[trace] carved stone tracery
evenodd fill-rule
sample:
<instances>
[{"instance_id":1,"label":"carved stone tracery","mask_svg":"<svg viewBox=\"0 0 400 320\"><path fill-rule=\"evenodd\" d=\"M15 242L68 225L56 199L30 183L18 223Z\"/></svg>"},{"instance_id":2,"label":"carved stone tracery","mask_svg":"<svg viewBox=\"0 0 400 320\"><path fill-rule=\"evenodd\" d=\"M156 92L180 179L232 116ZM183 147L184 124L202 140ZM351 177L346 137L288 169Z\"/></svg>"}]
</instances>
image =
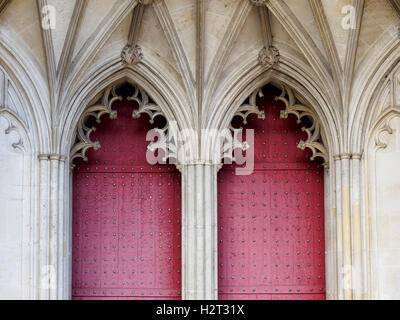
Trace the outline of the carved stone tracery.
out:
<instances>
[{"instance_id":1,"label":"carved stone tracery","mask_svg":"<svg viewBox=\"0 0 400 320\"><path fill-rule=\"evenodd\" d=\"M259 119L265 119L265 115L264 111L260 111L257 105L257 97L263 97L262 87L254 91L249 98L248 102L239 107L233 117L233 119L237 117L241 118L243 125L247 125L247 118L252 114L256 114ZM234 128L232 123L229 128L232 132L233 136L231 143L224 142L222 152L222 159L228 159L233 162L235 162L235 158L232 152L237 149L241 149L242 151L246 151L250 147L247 142L243 142L238 139L238 130L241 130L243 128Z\"/></svg>"},{"instance_id":2,"label":"carved stone tracery","mask_svg":"<svg viewBox=\"0 0 400 320\"><path fill-rule=\"evenodd\" d=\"M303 127L301 130L307 133L307 140L298 142L298 148L304 150L308 147L313 153L311 161L318 157L322 157L327 165L328 161L328 152L322 142L321 127L316 115L311 108L297 102L294 92L286 86L282 84L282 94L275 99L281 101L286 105L286 109L281 111L281 119L287 119L290 114L295 115L299 124L303 119L308 118L312 123L310 127ZM99 141L91 141L90 135L97 129L94 127L88 127L86 123L90 117L94 117L97 123L101 122L100 118L104 115L108 114L111 119L117 119L117 112L112 109L112 104L118 100L122 100L122 97L117 95L116 90L116 86L112 86L106 89L102 99L102 103L93 105L86 110L79 119L76 138L77 141L71 151L71 165L76 158L81 158L87 162L86 151L91 148L98 151L101 147ZM179 160L177 146L178 139L174 132L168 132L172 129L167 121L163 128L153 128L159 134L157 140L152 142L148 145L148 150L152 152L159 151L163 151L164 155L162 161L166 164L168 159ZM138 103L139 107L133 111L132 118L136 119L141 117L142 114L148 114L150 124L154 124L157 117L165 117L160 106L152 102L149 97L143 89L137 86L133 86L134 92L127 99ZM241 127L236 129L231 123L229 129L232 135L232 139L226 139L222 145L221 152L221 159L228 159L235 163L233 151L237 149L244 151L248 150L249 146L247 142L244 142L239 139ZM258 89L249 97L248 101L238 108L233 118L239 117L245 126L248 118L251 114L256 114L259 119L265 119L265 113L258 108L257 103L257 97L263 97L262 89ZM183 163L177 163L178 168Z\"/></svg>"},{"instance_id":3,"label":"carved stone tracery","mask_svg":"<svg viewBox=\"0 0 400 320\"><path fill-rule=\"evenodd\" d=\"M302 130L307 133L307 141L300 141L297 145L299 149L304 150L307 148L312 151L312 161L319 157L324 160L324 165L328 165L329 160L328 151L322 141L322 128L317 116L311 108L300 103L298 103L293 90L281 83L282 89L282 94L275 99L281 101L286 105L286 109L281 111L281 119L287 119L290 114L296 115L298 125L306 118L312 123L310 127L303 127ZM257 105L257 97L263 97L262 89L257 89L249 98L249 102L239 107L234 116L242 118L244 126L246 125L248 116L255 113L259 119L265 119L265 115L264 111L260 111ZM222 159L227 158L234 162L235 160L231 152L232 150L239 149L246 150L250 147L246 142L242 142L238 140L235 133L231 146L224 144L223 155ZM230 129L234 134L239 128L234 128L231 123Z\"/></svg>"},{"instance_id":4,"label":"carved stone tracery","mask_svg":"<svg viewBox=\"0 0 400 320\"><path fill-rule=\"evenodd\" d=\"M104 115L109 115L110 119L117 119L117 112L112 109L112 104L117 100L121 101L122 97L117 95L115 91L116 87L112 86L105 90L102 100L102 103L96 104L87 108L83 113L80 118L78 122L76 137L76 142L71 151L71 166L74 167L73 163L75 159L80 158L87 162L88 158L86 157L86 153L88 149L92 148L97 151L101 148L100 142L91 140L90 136L95 130L96 132L96 127L88 127L87 122L89 118L94 117L99 125L101 122L101 117Z\"/></svg>"},{"instance_id":5,"label":"carved stone tracery","mask_svg":"<svg viewBox=\"0 0 400 320\"><path fill-rule=\"evenodd\" d=\"M142 114L147 114L150 118L149 122L153 125L156 117L161 117L166 118L160 106L150 101L148 96L144 90L136 86L135 85L133 94L127 98L130 101L135 101L139 104L139 108L133 111L132 116L135 119L140 118ZM155 128L154 130L159 133L158 140L154 142L151 142L148 146L148 151L154 152L157 150L162 150L164 153L163 162L166 163L168 159L176 159L176 141L173 135L169 135L170 126L167 120L165 126L162 128Z\"/></svg>"},{"instance_id":6,"label":"carved stone tracery","mask_svg":"<svg viewBox=\"0 0 400 320\"><path fill-rule=\"evenodd\" d=\"M312 151L312 155L311 160L315 160L318 156L324 160L324 164L327 165L329 161L328 151L322 141L322 129L317 114L313 111L311 107L302 104L298 102L292 89L281 83L282 89L282 95L275 99L281 101L286 105L286 109L281 111L281 119L287 119L290 114L294 115L297 119L297 123L301 123L303 119L308 118L312 123L310 127L303 127L302 131L306 132L308 137L306 141L301 141L297 144L299 149L304 150L307 148Z\"/></svg>"},{"instance_id":7,"label":"carved stone tracery","mask_svg":"<svg viewBox=\"0 0 400 320\"><path fill-rule=\"evenodd\" d=\"M71 168L75 167L73 163L75 159L80 158L87 162L86 152L91 148L97 151L102 147L99 141L93 141L90 136L97 128L93 126L88 128L87 122L92 116L96 121L100 125L102 116L107 115L112 119L117 119L117 112L112 110L112 106L115 101L120 101L124 98L116 93L117 86L115 85L107 88L104 92L102 102L92 105L85 110L81 116L78 122L76 138L76 142L71 151ZM147 114L150 118L149 123L154 124L154 119L160 116L165 117L160 107L154 103L150 101L149 97L143 89L136 85L132 85L134 92L132 95L127 97L127 100L138 102L139 108L134 110L132 114L132 119L137 119L143 114ZM152 152L159 150L164 150L166 155L164 158L165 162L170 157L174 157L175 153L175 149L174 144L167 141L169 126L168 121L163 128L155 128L156 131L160 133L158 141L149 143L148 149Z\"/></svg>"},{"instance_id":8,"label":"carved stone tracery","mask_svg":"<svg viewBox=\"0 0 400 320\"><path fill-rule=\"evenodd\" d=\"M234 113L234 118L238 117L242 118L243 124L244 125L248 124L247 123L247 119L251 114L255 114L257 115L259 119L265 119L265 115L264 111L260 111L257 105L257 97L263 98L262 97L264 96L261 88L253 92L249 98L249 102L244 104L238 108L235 114ZM230 128L232 131L236 129L231 125Z\"/></svg>"},{"instance_id":9,"label":"carved stone tracery","mask_svg":"<svg viewBox=\"0 0 400 320\"><path fill-rule=\"evenodd\" d=\"M14 121L17 117L12 111L6 108L1 108L0 106L0 118L6 119L7 123L7 127L4 131L5 136L6 135L10 135L13 131L17 134L18 138L11 143L11 147L16 151L20 151L23 152L25 151L25 147L21 132L20 133L21 128L18 126L14 125Z\"/></svg>"},{"instance_id":10,"label":"carved stone tracery","mask_svg":"<svg viewBox=\"0 0 400 320\"><path fill-rule=\"evenodd\" d=\"M382 138L382 136L385 132L386 133L390 135L394 134L393 133L393 129L391 127L389 122L386 122L378 132L375 138L375 142L377 147L380 149L385 149L389 146L388 145Z\"/></svg>"},{"instance_id":11,"label":"carved stone tracery","mask_svg":"<svg viewBox=\"0 0 400 320\"><path fill-rule=\"evenodd\" d=\"M400 118L400 109L392 108L391 108L383 115L383 119L380 124L376 130L375 137L375 144L378 150L379 149L385 149L389 146L388 142L387 135L392 135L395 133L395 129L393 126L392 121L397 118Z\"/></svg>"}]
</instances>

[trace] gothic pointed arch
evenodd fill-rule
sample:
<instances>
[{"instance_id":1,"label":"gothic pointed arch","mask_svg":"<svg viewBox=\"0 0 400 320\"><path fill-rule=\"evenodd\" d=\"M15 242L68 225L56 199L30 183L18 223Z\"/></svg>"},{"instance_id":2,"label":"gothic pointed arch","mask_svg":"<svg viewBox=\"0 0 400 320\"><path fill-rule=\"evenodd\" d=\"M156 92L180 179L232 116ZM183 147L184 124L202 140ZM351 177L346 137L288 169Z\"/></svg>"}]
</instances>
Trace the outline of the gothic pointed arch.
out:
<instances>
[{"instance_id":1,"label":"gothic pointed arch","mask_svg":"<svg viewBox=\"0 0 400 320\"><path fill-rule=\"evenodd\" d=\"M296 104L300 104L306 106L318 123L321 135L321 142L324 147L329 153L329 157L340 152L340 147L341 143L339 139L342 129L338 120L340 116L337 111L327 102L327 98L323 90L320 86L310 74L310 70L304 65L289 54L285 52L279 64L276 68L266 70L258 64L256 58L244 60L239 72L233 73L222 84L217 96L214 101L214 107L210 108L208 127L222 130L229 127L234 115L238 109L248 98L251 94L266 85L271 84L280 89L284 85L292 91L296 100ZM287 94L287 90L285 90L284 98L290 98ZM325 159L326 163L330 159ZM215 144L212 148L216 148Z\"/></svg>"}]
</instances>

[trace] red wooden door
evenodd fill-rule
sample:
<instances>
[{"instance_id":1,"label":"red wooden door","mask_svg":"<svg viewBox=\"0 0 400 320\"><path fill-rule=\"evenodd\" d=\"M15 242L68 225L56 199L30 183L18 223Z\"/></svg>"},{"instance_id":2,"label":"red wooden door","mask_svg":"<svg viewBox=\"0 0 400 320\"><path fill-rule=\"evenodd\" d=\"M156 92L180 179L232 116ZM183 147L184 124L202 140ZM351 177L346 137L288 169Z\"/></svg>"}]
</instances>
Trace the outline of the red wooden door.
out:
<instances>
[{"instance_id":1,"label":"red wooden door","mask_svg":"<svg viewBox=\"0 0 400 320\"><path fill-rule=\"evenodd\" d=\"M262 300L277 299L325 299L324 236L324 196L323 167L309 160L311 152L304 152L296 147L296 143L306 137L292 117L287 120L280 120L280 111L284 108L283 104L273 99L280 93L269 86L263 89L265 96L258 101L259 108L265 111L266 119L262 120L254 116L250 117L247 127L255 130L255 172L249 176L235 176L235 165L225 165L218 176L219 275L219 299L258 299Z\"/></svg>"},{"instance_id":2,"label":"red wooden door","mask_svg":"<svg viewBox=\"0 0 400 320\"><path fill-rule=\"evenodd\" d=\"M181 191L180 174L173 165L148 165L146 159L146 133L150 129L147 115L143 115L140 119L132 119L132 110L138 106L131 102L115 102L113 107L118 113L118 118L113 121L104 116L93 137L93 141L99 140L102 147L99 151L88 150L89 163L79 162L73 172L73 236L72 293L73 299L180 299L181 283Z\"/></svg>"}]
</instances>

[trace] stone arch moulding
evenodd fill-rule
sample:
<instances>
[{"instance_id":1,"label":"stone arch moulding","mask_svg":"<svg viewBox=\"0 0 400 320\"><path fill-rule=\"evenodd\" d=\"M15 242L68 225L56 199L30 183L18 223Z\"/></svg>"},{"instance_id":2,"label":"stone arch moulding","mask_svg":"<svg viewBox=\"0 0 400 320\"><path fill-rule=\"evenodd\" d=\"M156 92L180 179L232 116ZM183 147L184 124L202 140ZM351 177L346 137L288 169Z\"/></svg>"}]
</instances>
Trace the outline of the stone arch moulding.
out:
<instances>
[{"instance_id":1,"label":"stone arch moulding","mask_svg":"<svg viewBox=\"0 0 400 320\"><path fill-rule=\"evenodd\" d=\"M91 68L82 79L78 79L68 88L67 93L64 99L59 118L60 127L60 132L57 142L60 146L60 153L65 155L69 154L75 143L76 129L78 123L81 116L90 105L94 102L96 97L109 87L122 82L126 82L134 86L138 85L160 107L165 117L170 123L174 120L179 128L183 128L189 124L193 124L192 112L183 107L189 104L182 89L173 79L167 82L167 77L153 66L158 66L157 59L148 55L138 64L127 66L122 65L120 53L116 57L106 61L98 66Z\"/></svg>"},{"instance_id":2,"label":"stone arch moulding","mask_svg":"<svg viewBox=\"0 0 400 320\"><path fill-rule=\"evenodd\" d=\"M23 124L26 132L29 132L29 140L31 144L32 151L42 149L48 148L50 139L49 120L48 114L45 106L49 104L46 92L47 89L38 66L32 59L24 45L17 40L18 36L12 33L9 36L4 33L0 34L0 77L4 77L3 88L4 92L3 99L8 96L13 96L13 101L11 105L7 105L7 101L0 101L0 105L13 111L14 113ZM0 87L2 87L2 82L0 78Z\"/></svg>"},{"instance_id":3,"label":"stone arch moulding","mask_svg":"<svg viewBox=\"0 0 400 320\"><path fill-rule=\"evenodd\" d=\"M70 152L70 162L71 168L74 168L74 160L81 157L84 161L88 161L86 154L89 149L92 148L97 151L101 148L99 141L93 141L90 136L96 129L96 127L88 127L86 124L87 120L92 117L96 120L97 124L101 124L101 117L107 115L112 119L118 119L117 111L113 110L112 106L114 102L123 100L122 96L118 96L117 91L119 84L112 84L103 91L102 96L98 102L85 109L78 121L75 136L75 143ZM167 139L169 128L169 123L160 106L152 102L145 90L136 84L128 83L133 87L134 91L132 95L126 98L130 101L138 102L139 108L134 110L132 114L132 119L138 119L142 114L146 114L150 117L149 124L154 124L155 118L162 116L166 121L166 125L162 128L154 128L159 138L156 142L150 142L147 149L151 152L158 150L164 150L166 155L162 160L165 162L170 158L175 158L176 151L174 143L170 143Z\"/></svg>"},{"instance_id":4,"label":"stone arch moulding","mask_svg":"<svg viewBox=\"0 0 400 320\"><path fill-rule=\"evenodd\" d=\"M374 128L385 115L392 110L400 108L400 58L397 57L396 61L388 67L386 66L384 77L380 71L379 86L377 83L371 90L367 91L372 93L367 96L365 94L363 100L367 101L365 109L357 115L359 116L354 118L352 125L352 132L362 131L362 135L353 135L356 139L354 142L354 149L361 149L365 147L368 148L369 140L372 133L371 128Z\"/></svg>"},{"instance_id":5,"label":"stone arch moulding","mask_svg":"<svg viewBox=\"0 0 400 320\"><path fill-rule=\"evenodd\" d=\"M209 128L217 128L221 130L229 127L235 112L252 93L270 83L278 88L282 88L283 84L292 91L296 99L296 104L301 104L305 106L319 123L321 142L329 154L328 158L331 165L332 156L340 151L340 142L339 135L341 131L341 127L337 124L338 115L336 110L331 107L323 89L319 87L312 77L307 73L302 72L299 66L281 62L276 69L270 69L266 71L253 63L247 63L243 68L246 72L237 73L229 79L229 83L225 83L223 87L219 90L218 98L214 104L215 106L210 112L207 119ZM217 150L216 145L210 144L214 150Z\"/></svg>"}]
</instances>

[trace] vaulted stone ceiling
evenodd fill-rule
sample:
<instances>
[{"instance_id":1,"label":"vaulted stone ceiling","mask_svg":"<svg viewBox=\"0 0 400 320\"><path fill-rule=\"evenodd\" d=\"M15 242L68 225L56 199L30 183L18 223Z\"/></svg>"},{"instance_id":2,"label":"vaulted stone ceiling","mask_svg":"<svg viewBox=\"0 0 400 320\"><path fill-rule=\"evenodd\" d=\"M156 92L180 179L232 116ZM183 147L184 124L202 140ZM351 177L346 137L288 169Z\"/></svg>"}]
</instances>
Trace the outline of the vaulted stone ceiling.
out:
<instances>
[{"instance_id":1,"label":"vaulted stone ceiling","mask_svg":"<svg viewBox=\"0 0 400 320\"><path fill-rule=\"evenodd\" d=\"M215 98L229 81L252 61L258 61L261 49L272 46L278 49L281 63L294 65L302 73L315 81L327 104L333 106L333 118L339 123L347 123L357 108L359 101L358 93L364 89L376 66L392 53L399 43L400 0L139 0L0 0L0 43L7 42L20 52L20 59L38 81L37 86L48 90L43 100L51 123L56 124L62 109L68 105L68 99L84 80L102 65L110 65L111 61L121 60L121 52L128 43L139 46L143 57L174 87L182 105L190 109L190 121L194 127L200 128L211 114L210 110L217 107ZM54 6L56 13L56 29L41 29L42 13L46 5ZM346 21L354 24L349 30L342 26ZM354 8L354 20L345 20L352 12L350 8ZM269 68L268 60L264 60L264 67Z\"/></svg>"}]
</instances>

